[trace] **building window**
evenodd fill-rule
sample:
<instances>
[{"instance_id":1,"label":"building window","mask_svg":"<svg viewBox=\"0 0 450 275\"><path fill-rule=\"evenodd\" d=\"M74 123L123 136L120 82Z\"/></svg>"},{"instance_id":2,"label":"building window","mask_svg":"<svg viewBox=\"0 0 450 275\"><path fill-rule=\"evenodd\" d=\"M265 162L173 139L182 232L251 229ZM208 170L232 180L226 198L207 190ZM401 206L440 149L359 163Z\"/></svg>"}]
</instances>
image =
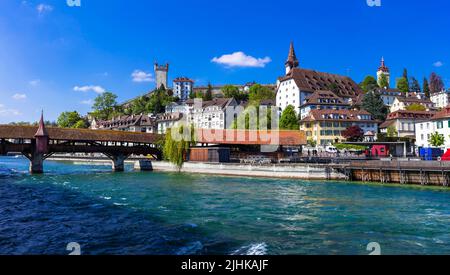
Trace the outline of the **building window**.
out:
<instances>
[{"instance_id":1,"label":"building window","mask_svg":"<svg viewBox=\"0 0 450 275\"><path fill-rule=\"evenodd\" d=\"M438 121L437 124L437 128L439 129L443 129L443 121Z\"/></svg>"}]
</instances>

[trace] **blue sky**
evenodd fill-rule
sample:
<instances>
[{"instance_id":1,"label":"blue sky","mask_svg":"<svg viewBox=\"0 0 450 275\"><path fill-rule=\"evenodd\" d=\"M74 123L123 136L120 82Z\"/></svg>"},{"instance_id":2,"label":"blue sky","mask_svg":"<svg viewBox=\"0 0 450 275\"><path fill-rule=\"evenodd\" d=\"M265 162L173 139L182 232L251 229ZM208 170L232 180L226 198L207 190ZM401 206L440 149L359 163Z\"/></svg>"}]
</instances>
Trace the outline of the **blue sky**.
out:
<instances>
[{"instance_id":1,"label":"blue sky","mask_svg":"<svg viewBox=\"0 0 450 275\"><path fill-rule=\"evenodd\" d=\"M0 123L37 120L41 109L45 110L46 119L55 120L61 111L76 110L83 114L89 111L92 99L102 91L112 91L123 101L153 89L153 61L171 62L170 79L179 76L188 76L201 85L210 82L214 84L257 82L274 83L277 77L283 74L290 40L294 40L301 67L351 76L358 83L368 74L375 75L381 56L384 56L394 78L400 76L404 67L408 68L410 75L421 79L434 71L441 75L450 87L450 0L381 0L381 7L369 7L365 0L258 0L233 0L221 1L199 0L81 0L81 7L68 7L65 0L0 0Z\"/></svg>"}]
</instances>

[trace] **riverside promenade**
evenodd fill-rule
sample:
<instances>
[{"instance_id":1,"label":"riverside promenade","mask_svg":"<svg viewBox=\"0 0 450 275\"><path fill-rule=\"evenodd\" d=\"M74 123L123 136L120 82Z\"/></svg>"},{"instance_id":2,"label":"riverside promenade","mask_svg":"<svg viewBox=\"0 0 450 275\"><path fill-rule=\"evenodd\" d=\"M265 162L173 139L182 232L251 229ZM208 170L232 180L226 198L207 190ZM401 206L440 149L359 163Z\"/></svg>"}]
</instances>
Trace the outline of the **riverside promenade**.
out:
<instances>
[{"instance_id":1,"label":"riverside promenade","mask_svg":"<svg viewBox=\"0 0 450 275\"><path fill-rule=\"evenodd\" d=\"M387 184L393 183L402 184L440 186L448 187L450 182L450 163L445 162L395 159L391 161L363 160L354 160L337 163L332 163L322 164L318 163L278 164L268 164L262 165L254 164L186 162L180 171L171 163L164 161L152 161L146 158L131 158L125 161L129 166L134 166L135 170L153 171L160 172L175 172L230 176L257 177L288 179L311 180L339 180L365 182L371 182ZM71 162L75 164L108 165L112 162L106 158L68 157L54 156L48 160Z\"/></svg>"}]
</instances>

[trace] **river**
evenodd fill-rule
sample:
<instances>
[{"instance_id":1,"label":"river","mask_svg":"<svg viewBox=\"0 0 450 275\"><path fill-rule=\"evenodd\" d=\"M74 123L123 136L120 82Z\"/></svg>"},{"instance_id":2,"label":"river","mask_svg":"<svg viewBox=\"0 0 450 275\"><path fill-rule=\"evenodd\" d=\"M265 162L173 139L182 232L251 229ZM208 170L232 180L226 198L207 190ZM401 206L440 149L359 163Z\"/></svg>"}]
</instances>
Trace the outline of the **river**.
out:
<instances>
[{"instance_id":1,"label":"river","mask_svg":"<svg viewBox=\"0 0 450 275\"><path fill-rule=\"evenodd\" d=\"M367 245L372 242L380 243L382 254L450 254L450 192L444 189L356 184L343 182L330 182L211 176L192 174L133 172L129 166L126 173L110 173L111 167L99 165L77 165L47 161L45 165L46 175L28 175L28 160L22 158L0 157L0 254L67 254L66 245L72 242L80 244L82 254L147 255L226 254L254 255L319 254L368 254Z\"/></svg>"}]
</instances>

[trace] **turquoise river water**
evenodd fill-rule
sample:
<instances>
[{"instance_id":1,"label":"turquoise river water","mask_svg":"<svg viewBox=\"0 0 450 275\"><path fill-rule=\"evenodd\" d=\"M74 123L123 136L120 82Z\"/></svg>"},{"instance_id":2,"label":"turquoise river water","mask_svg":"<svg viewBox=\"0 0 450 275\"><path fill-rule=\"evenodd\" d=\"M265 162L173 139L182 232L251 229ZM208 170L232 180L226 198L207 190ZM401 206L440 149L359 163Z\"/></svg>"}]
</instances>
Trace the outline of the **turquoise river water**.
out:
<instances>
[{"instance_id":1,"label":"turquoise river water","mask_svg":"<svg viewBox=\"0 0 450 275\"><path fill-rule=\"evenodd\" d=\"M340 182L326 182L235 177L218 177L195 174L133 172L129 166L126 173L110 173L111 166L91 165L78 165L46 161L46 175L31 176L27 173L28 161L23 158L0 157L0 254L68 254L66 247L68 243L77 242L83 254L134 254L145 255L226 254L260 255L311 254L368 254L367 245L372 242L380 243L382 254L450 254L450 192L444 189L426 189L406 187L369 185Z\"/></svg>"}]
</instances>

